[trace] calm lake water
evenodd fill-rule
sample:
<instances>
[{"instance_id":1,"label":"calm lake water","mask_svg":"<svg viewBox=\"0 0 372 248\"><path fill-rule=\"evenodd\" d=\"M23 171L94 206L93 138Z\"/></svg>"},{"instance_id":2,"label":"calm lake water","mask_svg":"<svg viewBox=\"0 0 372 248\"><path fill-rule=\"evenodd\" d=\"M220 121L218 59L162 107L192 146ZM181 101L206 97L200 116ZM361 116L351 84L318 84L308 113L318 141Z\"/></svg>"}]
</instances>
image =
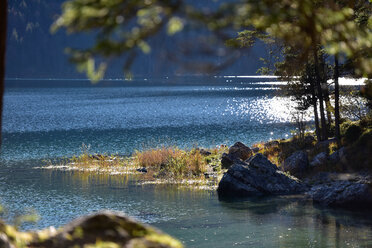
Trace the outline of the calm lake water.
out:
<instances>
[{"instance_id":1,"label":"calm lake water","mask_svg":"<svg viewBox=\"0 0 372 248\"><path fill-rule=\"evenodd\" d=\"M34 209L41 217L37 224L23 224L22 229L44 228L51 225L60 226L78 216L102 209L119 210L142 221L153 225L183 241L189 247L372 247L372 213L355 213L317 208L300 197L282 198L247 199L237 202L220 202L215 192L198 190L189 190L171 186L139 186L130 178L71 172L37 170L31 168L42 165L44 159L52 159L79 154L82 143L91 144L91 152L130 154L135 149L164 144L170 144L184 147L201 146L210 147L224 143L230 145L236 141L241 141L249 145L258 141L286 137L294 127L290 123L291 108L281 96L280 85L270 79L256 78L217 78L188 83L148 83L144 80L140 83L110 84L110 87L78 87L70 82L66 82L70 87L44 87L35 87L24 82L22 88L8 88L5 95L4 132L0 172L0 203L6 206L8 211L4 217L9 220L28 209ZM57 82L56 86L63 85L64 82Z\"/></svg>"}]
</instances>

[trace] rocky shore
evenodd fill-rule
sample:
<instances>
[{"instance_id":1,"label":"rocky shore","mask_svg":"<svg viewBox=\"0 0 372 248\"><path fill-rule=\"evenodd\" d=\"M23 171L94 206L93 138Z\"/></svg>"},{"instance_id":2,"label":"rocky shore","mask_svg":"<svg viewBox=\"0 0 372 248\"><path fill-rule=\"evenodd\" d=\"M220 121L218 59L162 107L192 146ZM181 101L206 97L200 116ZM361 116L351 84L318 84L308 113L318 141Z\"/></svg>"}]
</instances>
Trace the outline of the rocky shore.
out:
<instances>
[{"instance_id":1,"label":"rocky shore","mask_svg":"<svg viewBox=\"0 0 372 248\"><path fill-rule=\"evenodd\" d=\"M326 171L322 171L325 167L329 170L330 166L337 168L345 168L347 163L352 163L352 148L346 147L341 148L330 155L323 151L315 154L309 163L308 155L321 147L327 147L333 141L331 140L316 144L312 150L295 151L279 166L273 164L265 156L261 154L259 149L254 152L252 149L239 142L235 144L229 149L229 153L222 156L222 166L228 169L219 183L217 191L220 199L225 199L241 197L258 196L302 194L314 203L322 206L353 209L368 208L372 207L372 186L370 173L366 170L362 171L353 171L341 170L340 172ZM275 146L279 146L279 143L269 142L262 147Z\"/></svg>"}]
</instances>

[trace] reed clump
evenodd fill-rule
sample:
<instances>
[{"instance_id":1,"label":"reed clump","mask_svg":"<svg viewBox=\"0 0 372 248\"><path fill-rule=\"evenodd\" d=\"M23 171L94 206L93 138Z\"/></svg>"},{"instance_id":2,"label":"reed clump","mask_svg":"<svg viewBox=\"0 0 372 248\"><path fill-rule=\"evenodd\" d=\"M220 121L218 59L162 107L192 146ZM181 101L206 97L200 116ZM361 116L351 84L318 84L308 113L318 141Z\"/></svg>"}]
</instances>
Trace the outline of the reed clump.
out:
<instances>
[{"instance_id":1,"label":"reed clump","mask_svg":"<svg viewBox=\"0 0 372 248\"><path fill-rule=\"evenodd\" d=\"M198 149L193 149L189 151L180 149L176 147L159 147L161 148L145 150L141 152L137 151L135 153L133 162L135 166L142 167L149 171L153 174L155 178L171 178L175 179L188 178L202 178L207 171L207 161Z\"/></svg>"}]
</instances>

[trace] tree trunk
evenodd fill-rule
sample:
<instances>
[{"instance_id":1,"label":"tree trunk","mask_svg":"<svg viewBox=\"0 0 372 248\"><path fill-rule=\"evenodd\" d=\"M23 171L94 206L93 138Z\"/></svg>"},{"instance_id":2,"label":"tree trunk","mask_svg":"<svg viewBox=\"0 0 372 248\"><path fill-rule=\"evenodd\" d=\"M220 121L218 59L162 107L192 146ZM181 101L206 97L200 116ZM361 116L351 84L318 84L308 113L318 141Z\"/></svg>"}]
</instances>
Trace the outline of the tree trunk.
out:
<instances>
[{"instance_id":1,"label":"tree trunk","mask_svg":"<svg viewBox=\"0 0 372 248\"><path fill-rule=\"evenodd\" d=\"M5 68L5 56L6 48L7 26L7 0L0 0L0 144L1 146L2 136L2 122L3 102L4 88Z\"/></svg>"},{"instance_id":2,"label":"tree trunk","mask_svg":"<svg viewBox=\"0 0 372 248\"><path fill-rule=\"evenodd\" d=\"M340 134L340 122L339 103L339 80L338 82L339 74L339 68L338 55L335 55L335 64L334 73L335 95L335 134L337 142L337 143L339 149L341 145Z\"/></svg>"},{"instance_id":3,"label":"tree trunk","mask_svg":"<svg viewBox=\"0 0 372 248\"><path fill-rule=\"evenodd\" d=\"M332 110L332 106L330 101L330 97L327 82L326 63L325 59L324 54L321 54L320 59L320 66L322 70L321 73L321 80L322 92L324 100L325 110L327 118L327 130L329 131L331 127L332 121L332 113L331 115Z\"/></svg>"},{"instance_id":4,"label":"tree trunk","mask_svg":"<svg viewBox=\"0 0 372 248\"><path fill-rule=\"evenodd\" d=\"M321 136L319 124L318 110L317 107L317 98L316 98L314 82L313 83L312 81L311 86L312 101L314 116L315 126L315 130L318 142L319 141L321 140Z\"/></svg>"},{"instance_id":5,"label":"tree trunk","mask_svg":"<svg viewBox=\"0 0 372 248\"><path fill-rule=\"evenodd\" d=\"M328 139L327 131L327 127L326 122L324 110L324 104L322 90L321 83L321 79L319 70L319 66L318 55L316 46L314 46L313 52L315 67L316 80L316 84L318 96L320 107L321 128L321 140L325 140Z\"/></svg>"}]
</instances>

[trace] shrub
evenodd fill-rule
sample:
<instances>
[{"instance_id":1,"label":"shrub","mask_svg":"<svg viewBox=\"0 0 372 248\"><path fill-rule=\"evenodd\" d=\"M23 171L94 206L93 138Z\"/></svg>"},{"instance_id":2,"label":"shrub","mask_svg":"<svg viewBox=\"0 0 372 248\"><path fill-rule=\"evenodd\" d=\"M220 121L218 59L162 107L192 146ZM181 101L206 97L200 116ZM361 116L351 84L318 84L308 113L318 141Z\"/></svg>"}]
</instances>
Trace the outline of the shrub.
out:
<instances>
[{"instance_id":1,"label":"shrub","mask_svg":"<svg viewBox=\"0 0 372 248\"><path fill-rule=\"evenodd\" d=\"M158 167L160 168L161 166L166 164L170 158L174 156L176 151L174 148L170 148L162 147L158 149L152 149L140 152L136 151L134 156L136 164L140 167L147 167L145 168L154 167Z\"/></svg>"}]
</instances>

